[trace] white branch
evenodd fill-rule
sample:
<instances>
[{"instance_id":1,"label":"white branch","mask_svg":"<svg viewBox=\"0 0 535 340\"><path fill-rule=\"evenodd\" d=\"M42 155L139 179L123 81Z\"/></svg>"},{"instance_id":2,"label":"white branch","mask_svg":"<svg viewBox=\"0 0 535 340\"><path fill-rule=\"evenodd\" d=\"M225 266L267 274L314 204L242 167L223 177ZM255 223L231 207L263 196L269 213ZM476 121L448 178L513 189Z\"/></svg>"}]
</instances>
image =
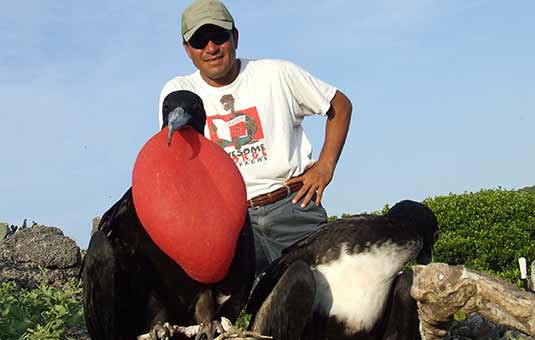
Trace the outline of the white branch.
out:
<instances>
[{"instance_id":1,"label":"white branch","mask_svg":"<svg viewBox=\"0 0 535 340\"><path fill-rule=\"evenodd\" d=\"M460 266L451 266L441 263L433 263L426 266L414 266L414 282L410 293L417 300L421 334L423 340L434 340L445 336L453 314L462 308L467 314L478 312L494 323L500 324L515 328L531 336L535 336L535 294L519 290L517 287L496 277Z\"/></svg>"}]
</instances>

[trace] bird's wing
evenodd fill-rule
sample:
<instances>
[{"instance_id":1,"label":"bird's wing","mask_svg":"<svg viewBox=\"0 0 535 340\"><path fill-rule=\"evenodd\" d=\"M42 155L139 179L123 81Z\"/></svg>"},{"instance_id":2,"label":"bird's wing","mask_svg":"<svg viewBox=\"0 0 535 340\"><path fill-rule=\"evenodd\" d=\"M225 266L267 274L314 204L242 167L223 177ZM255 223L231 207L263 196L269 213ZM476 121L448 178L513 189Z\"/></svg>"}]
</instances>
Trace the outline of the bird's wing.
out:
<instances>
[{"instance_id":1,"label":"bird's wing","mask_svg":"<svg viewBox=\"0 0 535 340\"><path fill-rule=\"evenodd\" d=\"M269 334L275 339L296 340L301 339L301 335L306 325L311 321L316 291L316 284L313 273L308 264L302 261L298 260L286 266L282 266L280 261L275 267L278 275L283 267L287 267L280 277L276 280L269 281L269 285L275 283L274 286L263 299L254 300L254 308L251 304L252 314L250 329L261 334ZM264 289L268 278L264 276L259 283L262 288L263 296L266 292ZM258 294L255 299L260 297Z\"/></svg>"},{"instance_id":2,"label":"bird's wing","mask_svg":"<svg viewBox=\"0 0 535 340\"><path fill-rule=\"evenodd\" d=\"M254 280L255 268L255 253L253 232L251 227L249 215L247 214L243 228L238 239L236 248L233 259L226 277L217 287L222 295L230 297L222 304L218 316L224 316L232 322L235 322L241 311L247 302Z\"/></svg>"},{"instance_id":3,"label":"bird's wing","mask_svg":"<svg viewBox=\"0 0 535 340\"><path fill-rule=\"evenodd\" d=\"M92 235L84 261L82 272L84 303L84 310L89 333L93 339L118 339L139 334L145 324L143 320L145 296L141 296L147 291L143 287L145 280L139 280L139 263L132 255L131 249L126 249L132 242L130 238L137 238L142 227L139 223L132 202L130 189L116 204L106 212L96 232Z\"/></svg>"},{"instance_id":4,"label":"bird's wing","mask_svg":"<svg viewBox=\"0 0 535 340\"><path fill-rule=\"evenodd\" d=\"M282 256L286 257L288 261L299 258L313 266L321 264L321 262L329 259L329 255L340 251L341 244L347 244L352 250L355 246L362 247L366 247L367 242L372 244L384 237L386 229L391 229L396 227L382 216L364 214L336 220L327 224L314 232L297 241L293 244L282 251ZM318 253L328 257L317 257Z\"/></svg>"},{"instance_id":5,"label":"bird's wing","mask_svg":"<svg viewBox=\"0 0 535 340\"><path fill-rule=\"evenodd\" d=\"M288 265L288 263L284 261L282 257L269 264L262 274L259 276L258 281L256 285L253 290L246 307L246 312L254 315L268 295L269 295L286 269Z\"/></svg>"},{"instance_id":6,"label":"bird's wing","mask_svg":"<svg viewBox=\"0 0 535 340\"><path fill-rule=\"evenodd\" d=\"M133 209L132 192L132 188L129 188L123 196L109 209L104 213L98 225L97 230L102 231L105 235L109 236L110 232L112 232L114 228L115 223L118 217L122 215L127 214L129 209Z\"/></svg>"}]
</instances>

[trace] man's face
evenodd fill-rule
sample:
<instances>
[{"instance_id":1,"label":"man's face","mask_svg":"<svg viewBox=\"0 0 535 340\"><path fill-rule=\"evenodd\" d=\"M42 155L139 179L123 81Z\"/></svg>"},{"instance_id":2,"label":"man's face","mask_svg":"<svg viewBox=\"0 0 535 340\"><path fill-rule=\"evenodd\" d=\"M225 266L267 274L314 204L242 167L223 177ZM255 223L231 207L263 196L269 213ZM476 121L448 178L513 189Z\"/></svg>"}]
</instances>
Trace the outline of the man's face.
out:
<instances>
[{"instance_id":1,"label":"man's face","mask_svg":"<svg viewBox=\"0 0 535 340\"><path fill-rule=\"evenodd\" d=\"M231 83L237 75L235 65L237 42L238 44L238 35L237 30L229 31L213 25L203 25L184 45L186 52L195 65L200 71L202 77L209 84L213 86L221 86Z\"/></svg>"}]
</instances>

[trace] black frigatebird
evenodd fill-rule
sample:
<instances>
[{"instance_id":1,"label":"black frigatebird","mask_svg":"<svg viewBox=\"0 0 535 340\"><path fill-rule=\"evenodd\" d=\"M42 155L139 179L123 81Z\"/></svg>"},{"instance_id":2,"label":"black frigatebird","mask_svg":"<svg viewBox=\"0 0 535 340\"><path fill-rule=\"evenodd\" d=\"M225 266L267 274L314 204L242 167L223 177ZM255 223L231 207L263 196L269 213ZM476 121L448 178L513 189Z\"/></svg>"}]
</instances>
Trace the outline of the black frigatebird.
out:
<instances>
[{"instance_id":1,"label":"black frigatebird","mask_svg":"<svg viewBox=\"0 0 535 340\"><path fill-rule=\"evenodd\" d=\"M82 270L85 315L88 331L93 340L110 340L133 339L149 331L153 339L169 338L170 330L166 323L177 325L201 325L195 339L213 340L215 329L214 321L224 316L234 323L247 300L253 280L255 259L252 231L245 204L241 224L232 228L227 234L236 242L230 252L226 252L228 268L223 268L224 275L214 280L200 280L190 273L199 273L199 267L208 266L212 263L197 263L198 256L206 258L216 236L204 231L203 211L194 219L196 226L184 225L192 222L191 216L175 216L173 206L169 207L162 204L144 208L157 217L172 214L167 226L172 229L171 234L173 241L163 240L167 248L180 247L187 249L187 261L179 262L153 240L154 236L141 221L140 207L136 204L135 181L132 188L103 215L97 231L92 235ZM202 101L195 93L187 91L177 91L168 95L163 102L164 127L169 127L166 148L172 149L173 143L179 143L172 137L177 131L190 125L202 138L206 117ZM181 178L176 178L176 183L163 183L164 189L167 184L174 190L186 184L181 182ZM192 200L200 195L193 193L182 201ZM192 202L192 211L200 202ZM153 225L151 231L161 232ZM194 235L184 231L193 229ZM208 188L198 188L204 191ZM208 202L214 205L218 202Z\"/></svg>"}]
</instances>

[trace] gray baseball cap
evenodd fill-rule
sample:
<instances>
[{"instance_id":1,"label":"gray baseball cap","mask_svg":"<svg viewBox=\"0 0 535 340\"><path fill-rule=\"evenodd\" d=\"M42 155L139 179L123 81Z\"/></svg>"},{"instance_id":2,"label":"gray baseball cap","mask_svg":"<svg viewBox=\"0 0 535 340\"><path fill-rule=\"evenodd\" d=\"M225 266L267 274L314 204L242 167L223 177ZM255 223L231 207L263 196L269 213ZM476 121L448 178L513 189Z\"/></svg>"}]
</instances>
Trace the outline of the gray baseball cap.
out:
<instances>
[{"instance_id":1,"label":"gray baseball cap","mask_svg":"<svg viewBox=\"0 0 535 340\"><path fill-rule=\"evenodd\" d=\"M231 30L234 26L234 20L227 8L219 0L196 0L191 5L186 8L182 14L181 27L182 35L185 41L188 41L199 28L204 25L209 24L215 25L227 30Z\"/></svg>"}]
</instances>

